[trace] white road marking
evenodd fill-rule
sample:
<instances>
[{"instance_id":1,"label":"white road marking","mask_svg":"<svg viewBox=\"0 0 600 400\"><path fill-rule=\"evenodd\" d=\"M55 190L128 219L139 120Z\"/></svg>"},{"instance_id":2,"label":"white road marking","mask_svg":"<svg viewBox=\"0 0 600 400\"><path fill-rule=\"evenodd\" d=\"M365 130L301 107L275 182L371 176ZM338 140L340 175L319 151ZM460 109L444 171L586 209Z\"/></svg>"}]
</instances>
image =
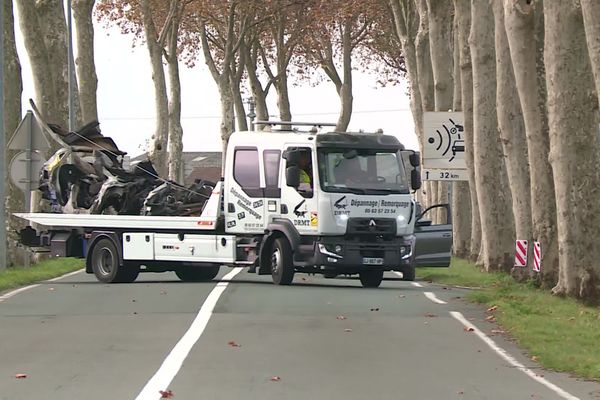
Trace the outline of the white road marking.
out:
<instances>
[{"instance_id":1,"label":"white road marking","mask_svg":"<svg viewBox=\"0 0 600 400\"><path fill-rule=\"evenodd\" d=\"M422 288L424 287L421 283L417 282L411 282L412 285L416 287Z\"/></svg>"},{"instance_id":2,"label":"white road marking","mask_svg":"<svg viewBox=\"0 0 600 400\"><path fill-rule=\"evenodd\" d=\"M63 279L80 273L84 271L84 269L80 269L63 275L46 281L44 282L53 282L58 281Z\"/></svg>"},{"instance_id":3,"label":"white road marking","mask_svg":"<svg viewBox=\"0 0 600 400\"><path fill-rule=\"evenodd\" d=\"M136 398L138 400L161 399L160 390L166 390L180 369L192 348L204 331L212 315L212 313L220 297L226 289L230 280L243 270L241 268L235 268L224 277L209 294L190 327L171 351L152 378L150 379Z\"/></svg>"},{"instance_id":4,"label":"white road marking","mask_svg":"<svg viewBox=\"0 0 600 400\"><path fill-rule=\"evenodd\" d=\"M432 292L424 292L424 295L430 300L435 303L440 304L447 304L447 302L440 299L436 297L436 295Z\"/></svg>"},{"instance_id":5,"label":"white road marking","mask_svg":"<svg viewBox=\"0 0 600 400\"><path fill-rule=\"evenodd\" d=\"M473 330L474 333L502 358L519 370L534 380L545 386L564 399L571 400L580 400L579 398L567 392L561 388L550 382L541 376L538 375L518 361L507 352L496 344L493 340L486 335L470 322L460 313L460 312L452 311L450 313L452 317L459 321L466 327Z\"/></svg>"},{"instance_id":6,"label":"white road marking","mask_svg":"<svg viewBox=\"0 0 600 400\"><path fill-rule=\"evenodd\" d=\"M37 287L42 284L34 284L30 285L16 289L5 294L0 296L0 303L20 293ZM54 282L74 275L79 273L83 271L83 269L75 271L65 274L61 276L44 281L45 282Z\"/></svg>"},{"instance_id":7,"label":"white road marking","mask_svg":"<svg viewBox=\"0 0 600 400\"><path fill-rule=\"evenodd\" d=\"M2 302L20 293L36 287L40 286L40 284L36 284L32 285L26 286L9 292L1 296L0 297L0 302Z\"/></svg>"}]
</instances>

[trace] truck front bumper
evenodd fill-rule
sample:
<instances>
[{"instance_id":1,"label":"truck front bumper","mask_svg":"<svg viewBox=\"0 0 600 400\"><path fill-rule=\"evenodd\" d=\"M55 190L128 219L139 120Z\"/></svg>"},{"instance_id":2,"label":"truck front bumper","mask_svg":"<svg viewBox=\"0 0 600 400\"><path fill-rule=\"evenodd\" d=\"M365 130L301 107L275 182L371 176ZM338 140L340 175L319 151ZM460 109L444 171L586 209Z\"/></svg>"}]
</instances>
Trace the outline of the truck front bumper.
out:
<instances>
[{"instance_id":1,"label":"truck front bumper","mask_svg":"<svg viewBox=\"0 0 600 400\"><path fill-rule=\"evenodd\" d=\"M387 240L361 240L356 238L350 239L343 237L322 237L315 243L314 256L314 265L323 269L341 272L356 272L361 270L370 269L396 270L400 271L413 261L414 237L407 237L397 237Z\"/></svg>"}]
</instances>

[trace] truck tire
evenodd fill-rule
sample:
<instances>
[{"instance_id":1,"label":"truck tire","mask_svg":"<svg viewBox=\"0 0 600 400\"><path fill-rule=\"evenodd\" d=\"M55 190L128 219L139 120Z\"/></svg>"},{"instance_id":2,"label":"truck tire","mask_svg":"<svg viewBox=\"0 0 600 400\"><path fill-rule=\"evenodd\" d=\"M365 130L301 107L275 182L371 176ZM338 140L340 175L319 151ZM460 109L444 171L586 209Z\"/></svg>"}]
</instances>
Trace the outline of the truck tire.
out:
<instances>
[{"instance_id":1,"label":"truck tire","mask_svg":"<svg viewBox=\"0 0 600 400\"><path fill-rule=\"evenodd\" d=\"M383 279L384 270L368 270L366 271L360 271L359 276L362 286L366 288L374 288L379 287Z\"/></svg>"},{"instance_id":2,"label":"truck tire","mask_svg":"<svg viewBox=\"0 0 600 400\"><path fill-rule=\"evenodd\" d=\"M130 283L136 280L139 273L139 266L119 265L119 258L117 249L113 241L107 238L103 238L97 241L92 250L90 259L93 273L100 282L107 283Z\"/></svg>"},{"instance_id":3,"label":"truck tire","mask_svg":"<svg viewBox=\"0 0 600 400\"><path fill-rule=\"evenodd\" d=\"M416 276L415 268L414 264L409 264L411 265L404 266L402 270L402 280L405 281L414 281Z\"/></svg>"},{"instance_id":4,"label":"truck tire","mask_svg":"<svg viewBox=\"0 0 600 400\"><path fill-rule=\"evenodd\" d=\"M185 282L207 282L213 280L218 274L220 270L220 265L214 265L212 266L187 266L178 268L175 272L179 279Z\"/></svg>"},{"instance_id":5,"label":"truck tire","mask_svg":"<svg viewBox=\"0 0 600 400\"><path fill-rule=\"evenodd\" d=\"M287 240L282 237L278 237L273 242L270 259L272 279L274 284L279 285L290 285L293 280L295 271L293 263L291 246Z\"/></svg>"}]
</instances>

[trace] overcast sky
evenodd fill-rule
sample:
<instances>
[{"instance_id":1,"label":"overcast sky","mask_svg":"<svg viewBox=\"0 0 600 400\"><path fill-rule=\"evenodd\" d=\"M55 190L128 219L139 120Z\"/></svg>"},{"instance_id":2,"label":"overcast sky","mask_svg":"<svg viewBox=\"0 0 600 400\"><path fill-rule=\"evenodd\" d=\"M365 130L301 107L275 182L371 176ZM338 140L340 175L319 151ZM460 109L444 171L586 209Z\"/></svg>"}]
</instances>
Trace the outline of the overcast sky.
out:
<instances>
[{"instance_id":1,"label":"overcast sky","mask_svg":"<svg viewBox=\"0 0 600 400\"><path fill-rule=\"evenodd\" d=\"M103 134L113 138L121 150L127 151L131 156L140 154L154 130L154 96L148 52L143 43L133 49L131 37L122 35L117 29L107 29L96 23L95 40L95 56L98 79L98 113ZM407 148L417 149L417 141L405 85L387 88L376 87L376 77L355 72L354 81L354 110L349 129L371 131L382 128L386 134L396 135ZM184 151L219 151L221 147L219 131L220 111L218 90L202 58L192 70L182 64L180 69L182 89L182 123L184 130ZM336 122L340 105L334 86L329 82L324 82L314 88L304 83L302 87L290 87L290 95L293 121ZM24 83L23 102L25 108L34 93L33 82L28 59L17 24L17 43ZM274 119L278 119L275 93L272 89L269 98L269 110Z\"/></svg>"}]
</instances>

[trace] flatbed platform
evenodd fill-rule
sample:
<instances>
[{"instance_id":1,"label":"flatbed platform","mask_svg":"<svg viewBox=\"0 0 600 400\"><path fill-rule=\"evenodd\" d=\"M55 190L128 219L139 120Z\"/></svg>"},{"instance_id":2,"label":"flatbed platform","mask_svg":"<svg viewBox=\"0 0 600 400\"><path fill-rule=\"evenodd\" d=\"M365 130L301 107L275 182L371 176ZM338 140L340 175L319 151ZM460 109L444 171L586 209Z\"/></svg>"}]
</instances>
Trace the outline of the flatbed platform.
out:
<instances>
[{"instance_id":1,"label":"flatbed platform","mask_svg":"<svg viewBox=\"0 0 600 400\"><path fill-rule=\"evenodd\" d=\"M188 231L213 231L216 226L216 217L182 216L161 216L115 215L77 214L43 213L17 213L13 215L39 225L51 228L104 228L108 229L147 230L165 230Z\"/></svg>"}]
</instances>

